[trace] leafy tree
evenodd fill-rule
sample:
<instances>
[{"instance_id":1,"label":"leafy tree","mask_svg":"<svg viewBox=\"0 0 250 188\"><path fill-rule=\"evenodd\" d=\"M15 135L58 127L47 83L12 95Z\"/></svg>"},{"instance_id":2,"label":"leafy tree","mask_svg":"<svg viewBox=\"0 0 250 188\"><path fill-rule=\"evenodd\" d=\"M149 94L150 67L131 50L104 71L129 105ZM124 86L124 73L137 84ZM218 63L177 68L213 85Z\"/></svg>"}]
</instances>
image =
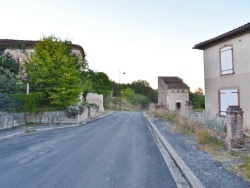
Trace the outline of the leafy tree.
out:
<instances>
[{"instance_id":1,"label":"leafy tree","mask_svg":"<svg viewBox=\"0 0 250 188\"><path fill-rule=\"evenodd\" d=\"M25 85L24 84L20 78L20 74L16 75L8 70L9 69L5 69L1 67L0 68L0 93L7 94L12 94L23 93L25 89Z\"/></svg>"},{"instance_id":2,"label":"leafy tree","mask_svg":"<svg viewBox=\"0 0 250 188\"><path fill-rule=\"evenodd\" d=\"M80 61L78 56L72 52L72 45L70 41L63 41L53 36L45 37L40 41L39 41L35 47L35 52L31 56L30 60L25 65L26 70L28 74L28 80L30 84L30 88L31 92L38 92L42 94L42 101L44 106L49 106L54 107L60 109L65 108L79 101L79 97L82 91L82 83L80 75L85 65L84 61Z\"/></svg>"},{"instance_id":3,"label":"leafy tree","mask_svg":"<svg viewBox=\"0 0 250 188\"><path fill-rule=\"evenodd\" d=\"M149 98L143 95L136 93L135 92L133 89L128 87L128 88L125 89L121 91L121 96L128 99L130 103L136 106L136 105L140 105L142 108L146 108L148 107L150 102Z\"/></svg>"},{"instance_id":4,"label":"leafy tree","mask_svg":"<svg viewBox=\"0 0 250 188\"><path fill-rule=\"evenodd\" d=\"M151 102L156 103L157 103L158 98L157 91L151 88L150 84L147 81L143 80L140 80L132 82L130 86L135 92L136 93L146 96L150 99Z\"/></svg>"},{"instance_id":5,"label":"leafy tree","mask_svg":"<svg viewBox=\"0 0 250 188\"><path fill-rule=\"evenodd\" d=\"M127 88L121 91L121 96L124 97L129 98L127 99L132 99L135 95L135 94L134 90L130 88Z\"/></svg>"},{"instance_id":6,"label":"leafy tree","mask_svg":"<svg viewBox=\"0 0 250 188\"><path fill-rule=\"evenodd\" d=\"M1 46L0 47L0 66L2 69L10 71L11 73L18 74L19 72L19 65L17 61L18 60L13 59L11 55L9 53L5 53L5 48Z\"/></svg>"},{"instance_id":7,"label":"leafy tree","mask_svg":"<svg viewBox=\"0 0 250 188\"><path fill-rule=\"evenodd\" d=\"M200 87L196 89L194 93L190 92L189 95L190 100L192 103L194 109L205 109L205 94L204 96L203 91Z\"/></svg>"},{"instance_id":8,"label":"leafy tree","mask_svg":"<svg viewBox=\"0 0 250 188\"><path fill-rule=\"evenodd\" d=\"M9 53L5 53L5 49L4 48L0 46L0 111L11 112L16 112L23 105L22 100L17 99L17 95L23 94L25 90L25 86L21 79L21 75L19 71L19 64L12 57Z\"/></svg>"},{"instance_id":9,"label":"leafy tree","mask_svg":"<svg viewBox=\"0 0 250 188\"><path fill-rule=\"evenodd\" d=\"M94 93L103 94L104 96L111 95L111 94L113 91L113 83L105 73L101 72L94 72L93 70L89 70L87 71L82 73L83 83L83 87L84 95L85 95L90 92Z\"/></svg>"}]
</instances>

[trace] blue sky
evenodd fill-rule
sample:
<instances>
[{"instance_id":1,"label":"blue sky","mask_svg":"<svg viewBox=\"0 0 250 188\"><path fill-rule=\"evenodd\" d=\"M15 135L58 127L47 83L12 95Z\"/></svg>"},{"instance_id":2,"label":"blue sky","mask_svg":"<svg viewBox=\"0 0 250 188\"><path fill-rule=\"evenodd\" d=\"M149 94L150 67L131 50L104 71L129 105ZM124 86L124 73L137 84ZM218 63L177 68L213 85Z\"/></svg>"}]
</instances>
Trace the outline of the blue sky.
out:
<instances>
[{"instance_id":1,"label":"blue sky","mask_svg":"<svg viewBox=\"0 0 250 188\"><path fill-rule=\"evenodd\" d=\"M191 49L195 44L211 38L250 22L250 15L249 10L250 4L250 0L211 0L207 1L197 0L94 0L45 0L41 1L35 0L0 0L1 6L1 21L0 38L5 39L39 40L41 37L53 34L62 39L70 39L73 43L81 45L84 49L87 55L87 60L91 69L107 73L111 80L119 82L119 75L119 71L127 73L120 76L121 83L129 83L140 79L148 81L153 88L157 90L157 76L180 76L189 86L193 92L198 86L204 88L204 84L203 55L202 51Z\"/></svg>"}]
</instances>

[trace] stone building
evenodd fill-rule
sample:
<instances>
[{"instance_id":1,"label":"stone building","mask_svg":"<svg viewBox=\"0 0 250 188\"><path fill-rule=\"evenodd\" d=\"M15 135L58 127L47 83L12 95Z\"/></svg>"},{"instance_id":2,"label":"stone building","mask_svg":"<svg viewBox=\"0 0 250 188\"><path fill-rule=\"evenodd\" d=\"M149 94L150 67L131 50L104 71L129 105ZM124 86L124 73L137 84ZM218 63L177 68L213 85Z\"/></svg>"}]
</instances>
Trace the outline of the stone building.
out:
<instances>
[{"instance_id":1,"label":"stone building","mask_svg":"<svg viewBox=\"0 0 250 188\"><path fill-rule=\"evenodd\" d=\"M4 39L0 39L0 48L5 50L4 51L5 53L9 53L13 58L17 60L18 63L20 63L20 66L26 60L27 56L31 54L34 50L35 46L39 41L26 40L22 40ZM72 51L76 54L82 59L85 57L85 53L83 49L80 45L74 44L72 44Z\"/></svg>"},{"instance_id":2,"label":"stone building","mask_svg":"<svg viewBox=\"0 0 250 188\"><path fill-rule=\"evenodd\" d=\"M185 83L184 83L182 79L178 77L173 77L159 76L158 79L158 104L162 105L171 111L184 109L187 101L189 101L189 86Z\"/></svg>"}]
</instances>

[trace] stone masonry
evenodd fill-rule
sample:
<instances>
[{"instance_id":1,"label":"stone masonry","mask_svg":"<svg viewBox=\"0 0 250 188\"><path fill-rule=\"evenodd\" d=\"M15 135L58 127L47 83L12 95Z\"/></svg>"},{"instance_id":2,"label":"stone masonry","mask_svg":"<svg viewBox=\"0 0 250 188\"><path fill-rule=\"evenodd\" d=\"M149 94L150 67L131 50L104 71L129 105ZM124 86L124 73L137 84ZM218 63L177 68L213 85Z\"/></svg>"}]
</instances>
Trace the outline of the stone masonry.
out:
<instances>
[{"instance_id":1,"label":"stone masonry","mask_svg":"<svg viewBox=\"0 0 250 188\"><path fill-rule=\"evenodd\" d=\"M226 142L229 150L230 149L242 149L244 146L243 127L243 112L241 108L238 107L240 106L229 106L226 113L227 113L226 117L227 123L227 135Z\"/></svg>"}]
</instances>

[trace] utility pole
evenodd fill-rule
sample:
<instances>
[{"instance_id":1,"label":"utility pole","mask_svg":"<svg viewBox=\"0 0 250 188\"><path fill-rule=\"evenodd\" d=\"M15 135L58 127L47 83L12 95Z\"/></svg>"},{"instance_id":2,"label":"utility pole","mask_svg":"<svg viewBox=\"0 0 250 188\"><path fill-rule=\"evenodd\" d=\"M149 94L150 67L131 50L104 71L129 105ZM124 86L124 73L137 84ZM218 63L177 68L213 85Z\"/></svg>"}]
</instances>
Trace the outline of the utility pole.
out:
<instances>
[{"instance_id":1,"label":"utility pole","mask_svg":"<svg viewBox=\"0 0 250 188\"><path fill-rule=\"evenodd\" d=\"M121 112L121 85L120 80L121 70L119 70L119 108ZM123 75L125 75L125 72L123 72Z\"/></svg>"}]
</instances>

